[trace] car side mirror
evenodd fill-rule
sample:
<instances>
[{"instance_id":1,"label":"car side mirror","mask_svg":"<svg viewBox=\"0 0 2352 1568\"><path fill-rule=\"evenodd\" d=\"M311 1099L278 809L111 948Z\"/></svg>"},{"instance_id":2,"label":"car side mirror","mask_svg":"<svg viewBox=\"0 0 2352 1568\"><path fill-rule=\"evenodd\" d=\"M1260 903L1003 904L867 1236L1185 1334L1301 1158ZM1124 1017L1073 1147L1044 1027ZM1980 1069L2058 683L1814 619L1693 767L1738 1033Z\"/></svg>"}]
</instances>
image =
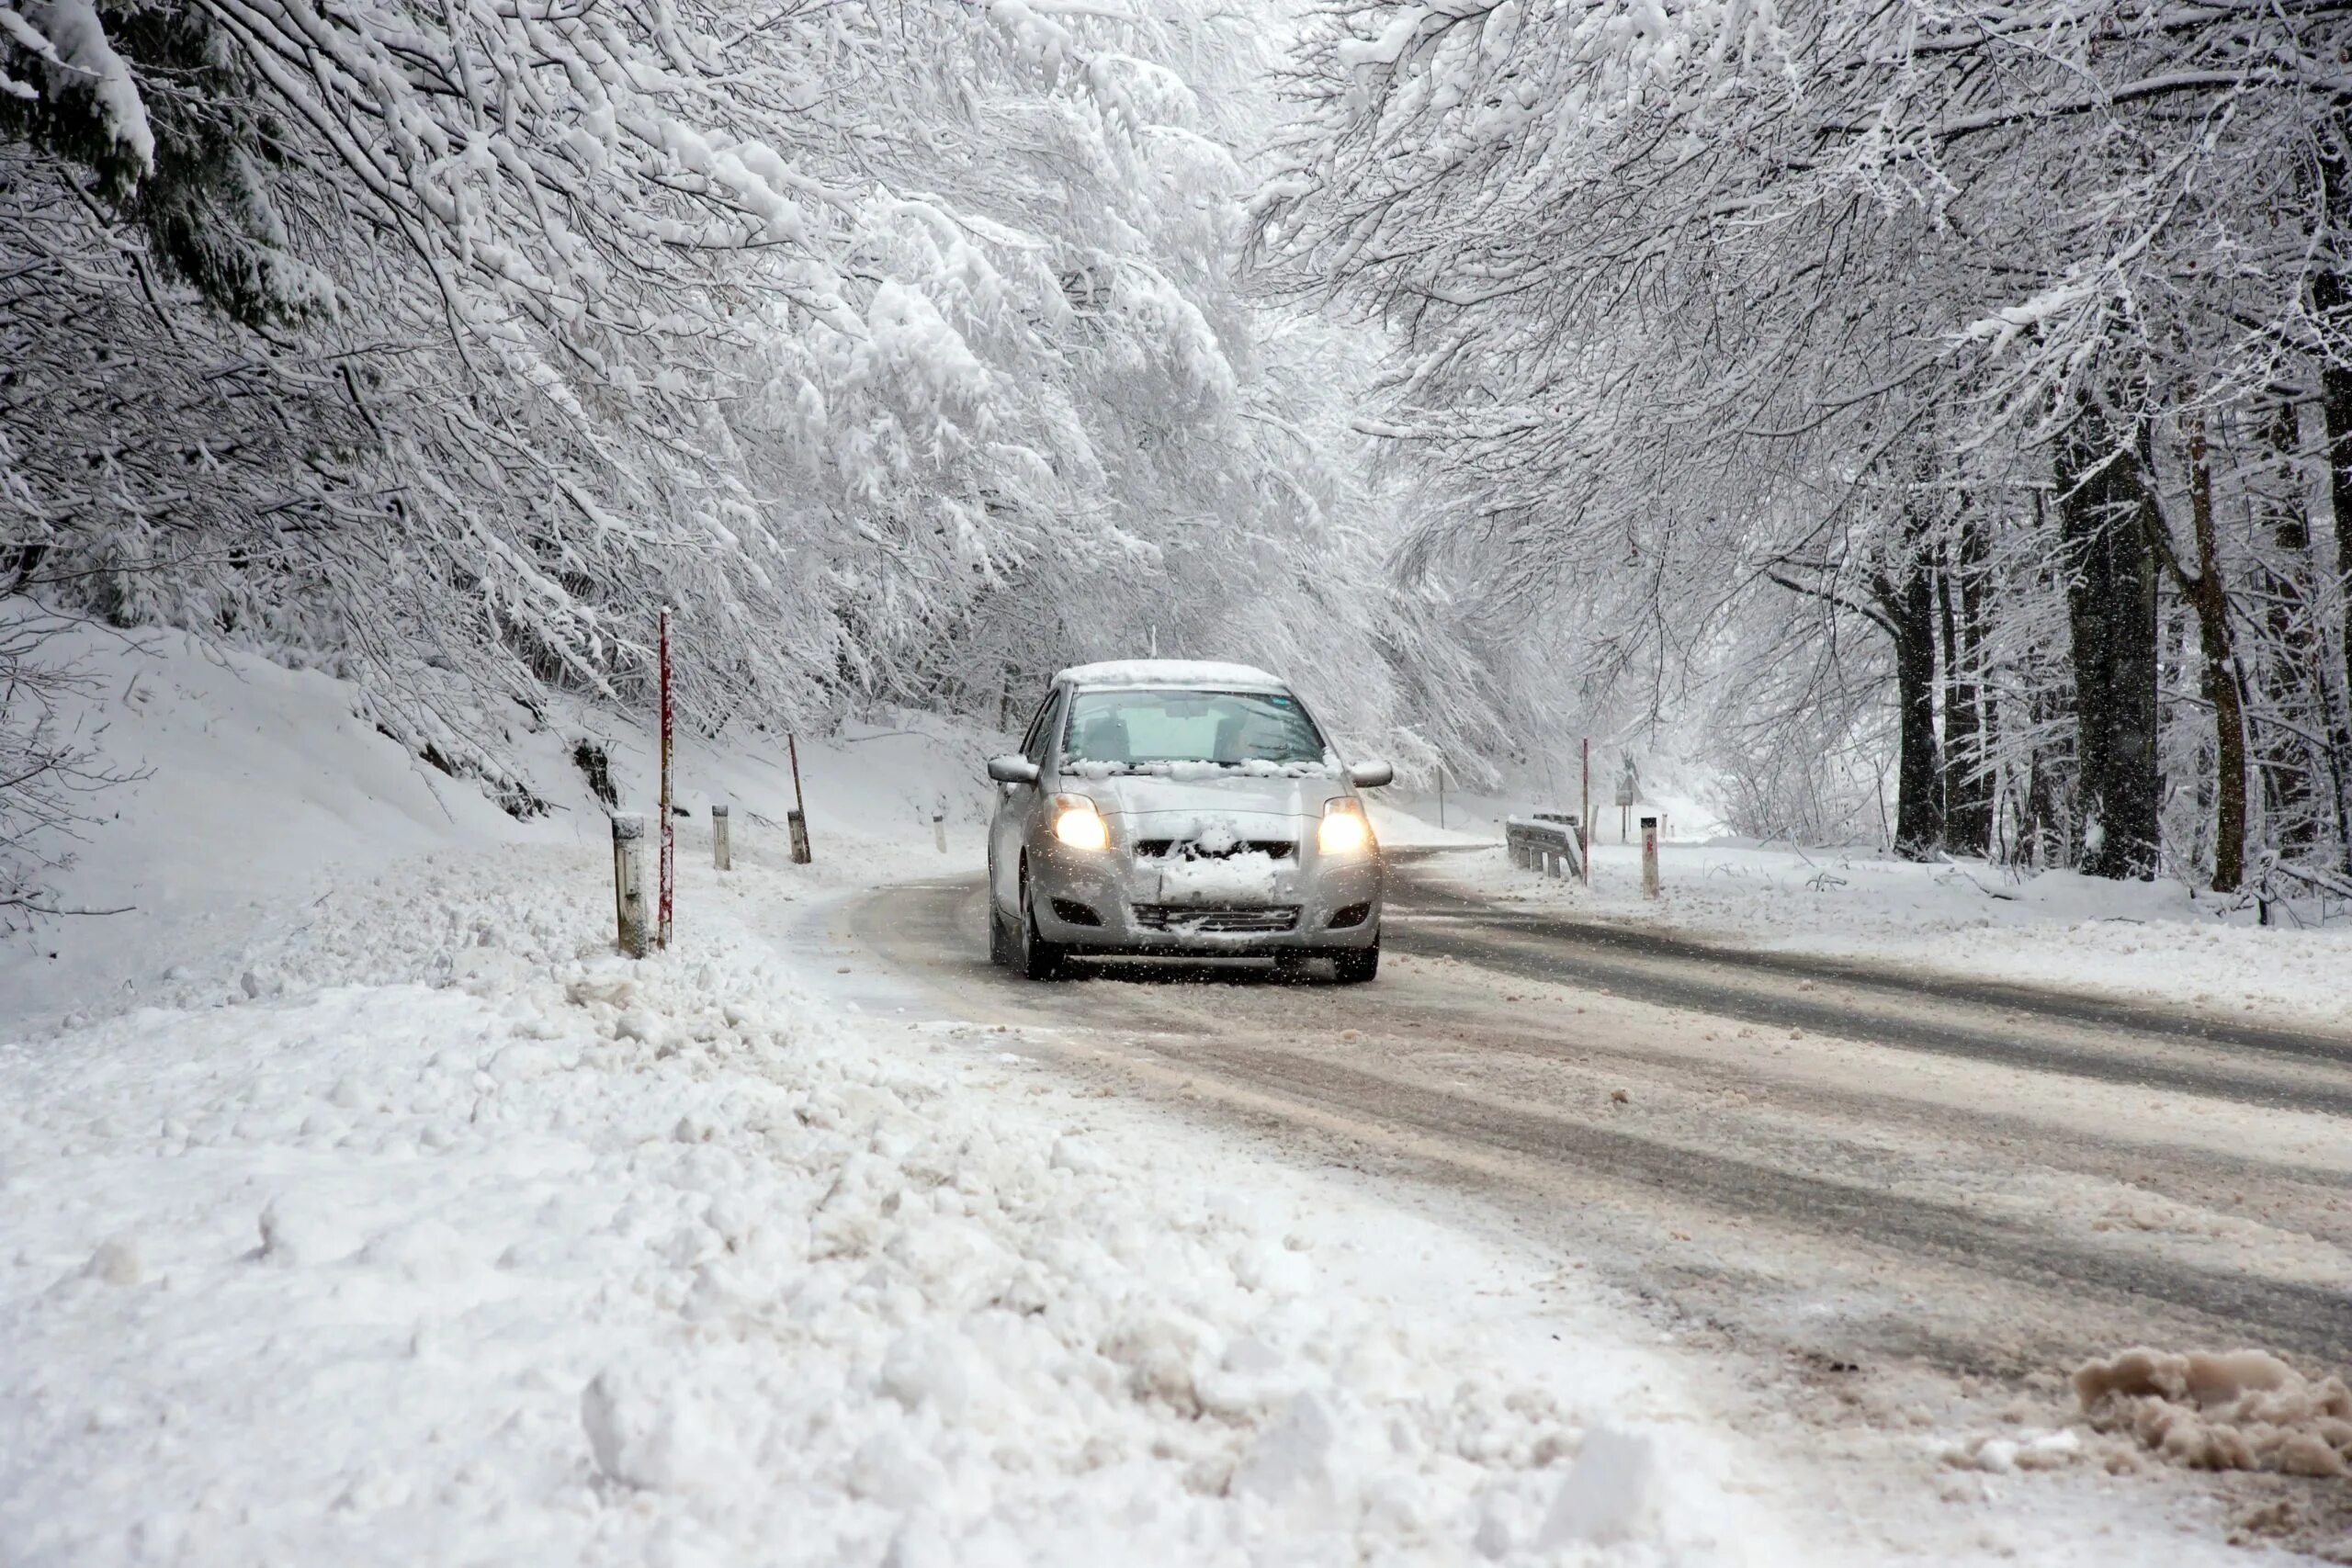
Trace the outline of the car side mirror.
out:
<instances>
[{"instance_id":1,"label":"car side mirror","mask_svg":"<svg viewBox=\"0 0 2352 1568\"><path fill-rule=\"evenodd\" d=\"M1001 784L1036 784L1041 776L1040 765L1019 753L989 759L986 765L987 773L991 780Z\"/></svg>"},{"instance_id":2,"label":"car side mirror","mask_svg":"<svg viewBox=\"0 0 2352 1568\"><path fill-rule=\"evenodd\" d=\"M1361 788L1371 788L1387 785L1393 783L1395 776L1394 766L1384 761L1365 761L1351 765L1347 772L1351 784Z\"/></svg>"}]
</instances>

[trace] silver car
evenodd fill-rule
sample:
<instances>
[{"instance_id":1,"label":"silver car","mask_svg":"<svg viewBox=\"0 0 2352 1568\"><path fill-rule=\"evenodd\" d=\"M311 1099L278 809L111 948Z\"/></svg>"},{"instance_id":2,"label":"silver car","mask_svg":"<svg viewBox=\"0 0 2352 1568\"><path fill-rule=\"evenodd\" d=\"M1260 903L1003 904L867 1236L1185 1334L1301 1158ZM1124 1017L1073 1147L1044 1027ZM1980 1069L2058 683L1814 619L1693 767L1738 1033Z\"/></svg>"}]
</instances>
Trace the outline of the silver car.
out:
<instances>
[{"instance_id":1,"label":"silver car","mask_svg":"<svg viewBox=\"0 0 2352 1568\"><path fill-rule=\"evenodd\" d=\"M1394 769L1376 761L1343 766L1298 697L1274 675L1243 666L1152 660L1080 666L1060 671L1029 727L1021 752L988 762L999 791L988 848L991 959L1037 979L1055 977L1068 955L1271 956L1288 965L1329 955L1342 983L1368 982L1378 971L1384 875L1380 852L1357 790L1390 783Z\"/></svg>"}]
</instances>

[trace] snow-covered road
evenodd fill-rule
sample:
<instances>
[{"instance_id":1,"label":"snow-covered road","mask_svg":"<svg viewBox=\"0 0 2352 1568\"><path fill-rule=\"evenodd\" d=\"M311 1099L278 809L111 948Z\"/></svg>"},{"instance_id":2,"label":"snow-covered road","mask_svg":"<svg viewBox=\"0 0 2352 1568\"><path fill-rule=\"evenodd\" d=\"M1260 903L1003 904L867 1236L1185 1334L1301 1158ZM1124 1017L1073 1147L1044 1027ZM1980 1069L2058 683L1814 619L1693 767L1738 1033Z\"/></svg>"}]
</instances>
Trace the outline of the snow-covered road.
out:
<instances>
[{"instance_id":1,"label":"snow-covered road","mask_svg":"<svg viewBox=\"0 0 2352 1568\"><path fill-rule=\"evenodd\" d=\"M2352 1043L2336 1036L2194 1020L1801 959L1749 962L1479 904L1431 878L1408 878L1391 915L1388 966L1374 988L1279 984L1267 972L1096 969L1075 985L1026 987L985 966L975 887L957 881L873 893L845 912L846 960L927 983L931 1006L1024 1032L1027 1051L1074 1080L1156 1100L1312 1164L1345 1163L1393 1185L1459 1193L1516 1229L1522 1245L1571 1259L1676 1338L1729 1350L1751 1437L1848 1456L1858 1512L1899 1542L1917 1497L1955 1489L1917 1469L1917 1490L1875 1506L1865 1495L1894 1467L1979 1449L2004 1463L2018 1434L2056 1433L2081 1417L2067 1374L2087 1359L2142 1343L2189 1350L2257 1345L2328 1371L2352 1365ZM2143 1479L2242 1517L2293 1521L2275 1538L2317 1546L2346 1523L2343 1482L2241 1475L2190 1483L2176 1472ZM2068 1470L2141 1469L2131 1447L2054 1440Z\"/></svg>"}]
</instances>

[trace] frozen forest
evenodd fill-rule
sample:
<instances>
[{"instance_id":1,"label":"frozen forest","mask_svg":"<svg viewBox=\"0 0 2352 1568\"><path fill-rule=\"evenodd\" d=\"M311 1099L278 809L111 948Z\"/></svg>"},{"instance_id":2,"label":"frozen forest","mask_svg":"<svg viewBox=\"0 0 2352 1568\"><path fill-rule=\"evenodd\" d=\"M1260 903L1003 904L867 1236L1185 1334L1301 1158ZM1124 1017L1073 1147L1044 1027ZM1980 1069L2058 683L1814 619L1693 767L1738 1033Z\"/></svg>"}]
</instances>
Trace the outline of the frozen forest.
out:
<instances>
[{"instance_id":1,"label":"frozen forest","mask_svg":"<svg viewBox=\"0 0 2352 1568\"><path fill-rule=\"evenodd\" d=\"M51 701L74 672L44 656L47 625L171 626L358 681L376 723L421 757L532 810L503 744L560 701L644 707L656 605L679 607L682 719L710 738L908 705L1014 727L1058 664L1151 651L1246 659L1291 672L1332 721L1422 776L1536 779L1579 738L1679 747L1742 831L2185 882L2253 898L2352 892L2352 6L2324 0L1944 0L1871 6L1729 0L1235 6L1181 0L0 0L0 590L16 606L0 633L0 843L86 811L102 785ZM0 881L0 903L40 902L38 855Z\"/></svg>"}]
</instances>

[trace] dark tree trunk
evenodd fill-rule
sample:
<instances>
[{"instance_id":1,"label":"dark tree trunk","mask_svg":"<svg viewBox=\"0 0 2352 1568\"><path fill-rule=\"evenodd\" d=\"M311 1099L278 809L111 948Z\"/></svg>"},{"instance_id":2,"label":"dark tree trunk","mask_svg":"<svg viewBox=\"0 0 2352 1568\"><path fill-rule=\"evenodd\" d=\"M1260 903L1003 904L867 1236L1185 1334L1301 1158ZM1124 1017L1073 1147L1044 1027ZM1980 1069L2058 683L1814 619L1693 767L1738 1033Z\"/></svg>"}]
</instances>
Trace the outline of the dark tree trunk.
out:
<instances>
[{"instance_id":1,"label":"dark tree trunk","mask_svg":"<svg viewBox=\"0 0 2352 1568\"><path fill-rule=\"evenodd\" d=\"M1900 727L1897 807L1894 850L1906 858L1926 859L1940 849L1943 832L1942 775L1936 732L1937 628L1934 592L1925 560L1914 560L1899 582L1879 578L1873 589L1894 640Z\"/></svg>"},{"instance_id":2,"label":"dark tree trunk","mask_svg":"<svg viewBox=\"0 0 2352 1568\"><path fill-rule=\"evenodd\" d=\"M2020 650L2024 700L2022 718L2027 770L2021 787L2019 860L2036 871L2073 866L2077 845L2074 827L2075 723L2071 657L2067 650L2035 638ZM2066 581L2063 543L2051 537L2050 502L2039 490L2033 495L2032 536L2052 545L2039 558L2032 587L2036 595L2061 595Z\"/></svg>"},{"instance_id":3,"label":"dark tree trunk","mask_svg":"<svg viewBox=\"0 0 2352 1568\"><path fill-rule=\"evenodd\" d=\"M2346 348L2334 346L2321 357L2321 403L2327 452L2338 580L2345 596L2338 602L2352 605L2352 365L2345 362ZM2334 345L2352 338L2352 282L2334 271L2322 271L2313 278L2312 296L2314 308ZM2346 707L2352 707L2352 612L2345 615L2338 661ZM2352 205L2352 194L2343 191L2345 171L2339 166L2330 169L2331 207ZM2339 768L2349 765L2343 760L2352 752L2352 738L2331 726L2332 747ZM2352 839L2340 844L2344 870L2352 874ZM2338 785L2338 812L2345 810L2344 789Z\"/></svg>"},{"instance_id":4,"label":"dark tree trunk","mask_svg":"<svg viewBox=\"0 0 2352 1568\"><path fill-rule=\"evenodd\" d=\"M2138 442L2120 439L2101 412L2086 399L2060 443L2056 462L2060 528L2067 579L2070 643L2075 679L2082 871L2101 877L2149 879L2156 873L2159 852L2157 566L2151 542L2159 526Z\"/></svg>"},{"instance_id":5,"label":"dark tree trunk","mask_svg":"<svg viewBox=\"0 0 2352 1568\"><path fill-rule=\"evenodd\" d=\"M2025 863L2037 871L2072 864L2075 842L2071 818L2067 815L2062 757L2038 742L2031 752L2025 789L2025 824L2021 844ZM2065 714L2054 694L2036 693L2030 704L2038 735L2046 728L2063 724Z\"/></svg>"},{"instance_id":6,"label":"dark tree trunk","mask_svg":"<svg viewBox=\"0 0 2352 1568\"><path fill-rule=\"evenodd\" d=\"M1953 589L1955 573L1947 567L1935 574L1935 591L1942 672L1941 733L1939 753L1941 792L1946 812L1945 830L1948 839L1956 848L1973 849L1962 831L1959 819L1965 812L1965 775L1973 751L1973 715L1962 686Z\"/></svg>"},{"instance_id":7,"label":"dark tree trunk","mask_svg":"<svg viewBox=\"0 0 2352 1568\"><path fill-rule=\"evenodd\" d=\"M6 552L8 581L0 593L13 594L20 591L37 572L51 548L50 543L35 541L20 544Z\"/></svg>"},{"instance_id":8,"label":"dark tree trunk","mask_svg":"<svg viewBox=\"0 0 2352 1568\"><path fill-rule=\"evenodd\" d=\"M1994 801L1993 779L1985 768L1988 714L1980 695L1983 639L1982 530L1963 521L1952 562L1939 576L1937 584L1944 664L1943 777L1946 841L1967 853L1984 853L1991 836Z\"/></svg>"},{"instance_id":9,"label":"dark tree trunk","mask_svg":"<svg viewBox=\"0 0 2352 1568\"><path fill-rule=\"evenodd\" d=\"M2196 570L2193 574L2179 562L2161 515L2145 507L2142 513L2152 531L2151 542L2197 619L2203 669L2202 688L2214 714L2216 753L2214 891L2233 893L2243 882L2247 816L2247 760L2245 692L2234 646L2226 586L2221 575L2209 452L2203 417L2192 416L2186 427Z\"/></svg>"},{"instance_id":10,"label":"dark tree trunk","mask_svg":"<svg viewBox=\"0 0 2352 1568\"><path fill-rule=\"evenodd\" d=\"M1974 816L1971 828L1980 842L1989 842L1998 805L1998 780L1991 762L1997 756L2000 739L2000 710L1997 697L1986 681L1989 604L1989 567L1984 529L1972 525L1963 532L1963 574L1962 581L1962 645L1976 713L1978 774L1970 804Z\"/></svg>"}]
</instances>

